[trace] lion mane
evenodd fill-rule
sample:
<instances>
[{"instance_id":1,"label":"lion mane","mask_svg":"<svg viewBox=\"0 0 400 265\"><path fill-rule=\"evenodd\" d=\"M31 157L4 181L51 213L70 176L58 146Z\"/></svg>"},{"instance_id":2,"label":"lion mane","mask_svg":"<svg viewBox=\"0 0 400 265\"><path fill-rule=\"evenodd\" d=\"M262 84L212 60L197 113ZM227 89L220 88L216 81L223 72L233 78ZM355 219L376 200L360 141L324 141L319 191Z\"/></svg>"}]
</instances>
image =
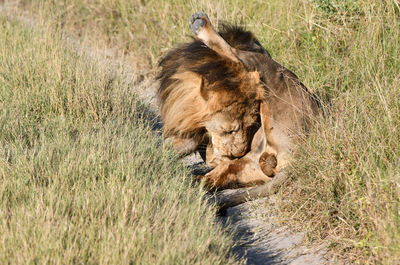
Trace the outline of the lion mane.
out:
<instances>
[{"instance_id":1,"label":"lion mane","mask_svg":"<svg viewBox=\"0 0 400 265\"><path fill-rule=\"evenodd\" d=\"M205 123L209 119L210 115L238 103L249 105L254 104L256 98L261 96L257 90L259 79L249 74L249 69L244 68L228 59L223 57L205 45L202 41L194 39L190 42L182 45L168 53L160 62L161 71L157 78L160 83L158 92L164 129L165 138L177 136L183 138L202 138L206 134ZM242 50L262 53L269 55L252 33L241 27L224 24L219 33L232 47ZM232 112L236 108L232 107Z\"/></svg>"}]
</instances>

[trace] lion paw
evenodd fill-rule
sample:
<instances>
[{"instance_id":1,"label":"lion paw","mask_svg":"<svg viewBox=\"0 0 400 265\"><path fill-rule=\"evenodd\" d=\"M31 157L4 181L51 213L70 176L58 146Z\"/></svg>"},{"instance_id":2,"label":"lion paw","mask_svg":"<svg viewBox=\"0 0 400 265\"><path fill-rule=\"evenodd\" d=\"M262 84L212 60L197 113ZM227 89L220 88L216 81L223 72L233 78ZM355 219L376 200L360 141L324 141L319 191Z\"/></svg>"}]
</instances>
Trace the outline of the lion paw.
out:
<instances>
[{"instance_id":1,"label":"lion paw","mask_svg":"<svg viewBox=\"0 0 400 265\"><path fill-rule=\"evenodd\" d=\"M204 12L198 12L194 14L191 17L189 22L190 28L196 36L199 30L199 29L203 27L208 23L209 19L206 13Z\"/></svg>"},{"instance_id":2,"label":"lion paw","mask_svg":"<svg viewBox=\"0 0 400 265\"><path fill-rule=\"evenodd\" d=\"M273 177L276 173L277 161L276 155L266 152L264 152L261 156L259 160L259 164L261 169L265 175L269 177Z\"/></svg>"},{"instance_id":3,"label":"lion paw","mask_svg":"<svg viewBox=\"0 0 400 265\"><path fill-rule=\"evenodd\" d=\"M215 183L216 182L212 180L212 179L205 175L192 175L192 178L194 182L202 182L205 188L210 189L210 190L216 187L214 185Z\"/></svg>"}]
</instances>

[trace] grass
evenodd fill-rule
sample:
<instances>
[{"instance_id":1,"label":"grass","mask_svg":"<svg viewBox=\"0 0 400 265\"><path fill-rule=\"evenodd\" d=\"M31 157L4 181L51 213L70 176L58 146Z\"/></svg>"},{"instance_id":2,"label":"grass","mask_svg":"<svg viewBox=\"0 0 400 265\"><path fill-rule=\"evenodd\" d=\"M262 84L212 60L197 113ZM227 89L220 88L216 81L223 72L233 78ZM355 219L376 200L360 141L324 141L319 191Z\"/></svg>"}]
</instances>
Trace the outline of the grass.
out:
<instances>
[{"instance_id":1,"label":"grass","mask_svg":"<svg viewBox=\"0 0 400 265\"><path fill-rule=\"evenodd\" d=\"M0 16L0 243L0 264L227 264L236 263L229 251L233 243L228 235L224 234L215 222L215 212L202 201L203 190L191 186L188 170L177 159L171 150L163 146L161 138L151 131L150 124L142 118L149 112L133 93L135 84L129 81L123 69L110 67L103 59L91 59L69 48L65 43L65 37L46 27L36 30L15 21Z\"/></svg>"},{"instance_id":2,"label":"grass","mask_svg":"<svg viewBox=\"0 0 400 265\"><path fill-rule=\"evenodd\" d=\"M324 239L341 252L361 263L393 264L400 261L400 174L398 165L400 161L400 96L399 92L400 80L400 49L398 42L400 37L399 18L399 2L385 1L379 2L370 1L362 3L353 2L353 14L348 9L326 12L325 6L317 6L322 11L320 21L322 31L330 31L344 44L342 50L330 44L336 41L328 36L321 37L323 42L320 46L327 53L330 63L334 62L333 69L337 75L335 79L331 78L331 85L327 89L332 99L332 104L329 115L318 124L313 133L298 152L291 170L294 180L281 195L281 206L288 220L294 220L306 227L312 239ZM330 67L322 72L328 75Z\"/></svg>"},{"instance_id":3,"label":"grass","mask_svg":"<svg viewBox=\"0 0 400 265\"><path fill-rule=\"evenodd\" d=\"M188 19L193 12L201 10L206 11L213 22L227 21L247 25L256 35L276 60L295 72L310 90L324 98L328 115L316 124L316 128L296 154L296 161L291 168L292 181L280 194L279 210L283 219L307 231L310 239L329 243L331 247L354 262L389 264L400 261L400 175L399 171L400 143L399 127L400 123L400 52L399 1L352 0L241 1L237 0L219 1L164 0L160 1L99 1L75 0L69 1L20 0L17 9L40 21L48 22L57 30L67 31L95 46L114 50L117 55L129 58L141 71L152 76L157 60L176 44L189 39Z\"/></svg>"}]
</instances>

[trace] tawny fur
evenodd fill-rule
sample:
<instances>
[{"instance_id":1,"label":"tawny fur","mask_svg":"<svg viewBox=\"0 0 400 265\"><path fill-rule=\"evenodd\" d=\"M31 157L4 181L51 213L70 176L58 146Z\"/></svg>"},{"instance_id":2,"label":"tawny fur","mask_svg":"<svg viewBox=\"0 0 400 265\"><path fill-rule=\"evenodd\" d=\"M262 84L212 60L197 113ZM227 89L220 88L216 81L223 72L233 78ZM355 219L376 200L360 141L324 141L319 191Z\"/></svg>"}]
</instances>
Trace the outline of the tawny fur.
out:
<instances>
[{"instance_id":1,"label":"tawny fur","mask_svg":"<svg viewBox=\"0 0 400 265\"><path fill-rule=\"evenodd\" d=\"M162 72L159 77L161 83L159 91L162 117L165 124L164 133L167 137L175 137L175 141L182 146L186 139L190 141L192 148L184 152L194 151L207 137L210 153L217 158L212 160L216 167L206 175L198 178L204 178L207 185L211 187L227 187L248 185L266 182L285 166L291 153L301 138L307 131L313 118L319 112L315 99L293 73L273 60L251 33L235 28L217 34L205 13L197 13L192 16L191 23L192 30L198 39L171 52L161 61ZM262 126L251 134L244 134L239 130L237 135L222 137L229 126L229 120L233 124L239 123L241 129L252 127L248 124L257 122L251 114L258 110ZM249 146L244 153L243 145ZM243 138L239 142L235 138Z\"/></svg>"},{"instance_id":2,"label":"tawny fur","mask_svg":"<svg viewBox=\"0 0 400 265\"><path fill-rule=\"evenodd\" d=\"M164 136L168 138L173 137L178 153L183 155L196 150L202 142L212 144L212 136L207 130L207 123L213 120L213 114L227 110L230 106L229 113L230 119L244 119L252 113L257 112L260 99L264 95L258 72L250 72L243 65L232 62L229 58L225 58L196 39L189 43L185 44L168 53L160 63L161 71L158 77L160 81L159 96L161 108L161 115L164 126ZM230 26L225 26L220 33L235 47L261 53L265 51L252 34L238 27ZM258 121L243 123L240 128L249 140L256 130L252 129ZM238 149L245 149L242 145L249 146L250 140L237 141L230 144L239 146ZM193 148L186 148L181 143L191 139L190 145ZM221 157L230 156L229 152L218 151ZM238 106L247 106L245 110ZM249 111L252 107L255 111ZM239 107L232 108L234 105Z\"/></svg>"}]
</instances>

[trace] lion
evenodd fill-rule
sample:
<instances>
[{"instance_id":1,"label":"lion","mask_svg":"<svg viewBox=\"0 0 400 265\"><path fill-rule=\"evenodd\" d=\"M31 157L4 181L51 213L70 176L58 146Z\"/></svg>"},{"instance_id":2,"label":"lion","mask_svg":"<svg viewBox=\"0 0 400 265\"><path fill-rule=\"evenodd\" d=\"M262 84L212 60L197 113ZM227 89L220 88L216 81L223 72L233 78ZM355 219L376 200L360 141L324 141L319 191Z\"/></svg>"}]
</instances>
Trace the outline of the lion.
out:
<instances>
[{"instance_id":1,"label":"lion","mask_svg":"<svg viewBox=\"0 0 400 265\"><path fill-rule=\"evenodd\" d=\"M250 73L240 65L235 64L223 57L204 45L200 40L195 40L171 51L162 59L159 65L162 69L158 77L160 84L158 93L160 102L164 137L172 138L175 148L181 157L197 150L202 154L208 164L215 166L222 160L229 160L241 157L249 150L251 139L260 124L259 113L260 96L264 93L262 87L259 83L259 76L257 72ZM266 52L252 34L237 27L226 25L220 33L235 47L246 50L262 53Z\"/></svg>"},{"instance_id":2,"label":"lion","mask_svg":"<svg viewBox=\"0 0 400 265\"><path fill-rule=\"evenodd\" d=\"M246 31L239 27L225 26L221 32L216 33L206 13L200 12L191 16L190 26L196 38L191 43L185 44L170 52L159 62L162 70L158 77L160 81L159 95L161 106L161 116L164 123L164 136L173 139L174 146L181 156L199 150L207 163L216 167L204 176L198 176L199 179L204 179L207 186L221 188L253 185L268 182L288 163L290 155L304 134L308 131L311 122L318 112L318 104L315 98L299 80L296 75L273 60L270 55L251 32Z\"/></svg>"}]
</instances>

